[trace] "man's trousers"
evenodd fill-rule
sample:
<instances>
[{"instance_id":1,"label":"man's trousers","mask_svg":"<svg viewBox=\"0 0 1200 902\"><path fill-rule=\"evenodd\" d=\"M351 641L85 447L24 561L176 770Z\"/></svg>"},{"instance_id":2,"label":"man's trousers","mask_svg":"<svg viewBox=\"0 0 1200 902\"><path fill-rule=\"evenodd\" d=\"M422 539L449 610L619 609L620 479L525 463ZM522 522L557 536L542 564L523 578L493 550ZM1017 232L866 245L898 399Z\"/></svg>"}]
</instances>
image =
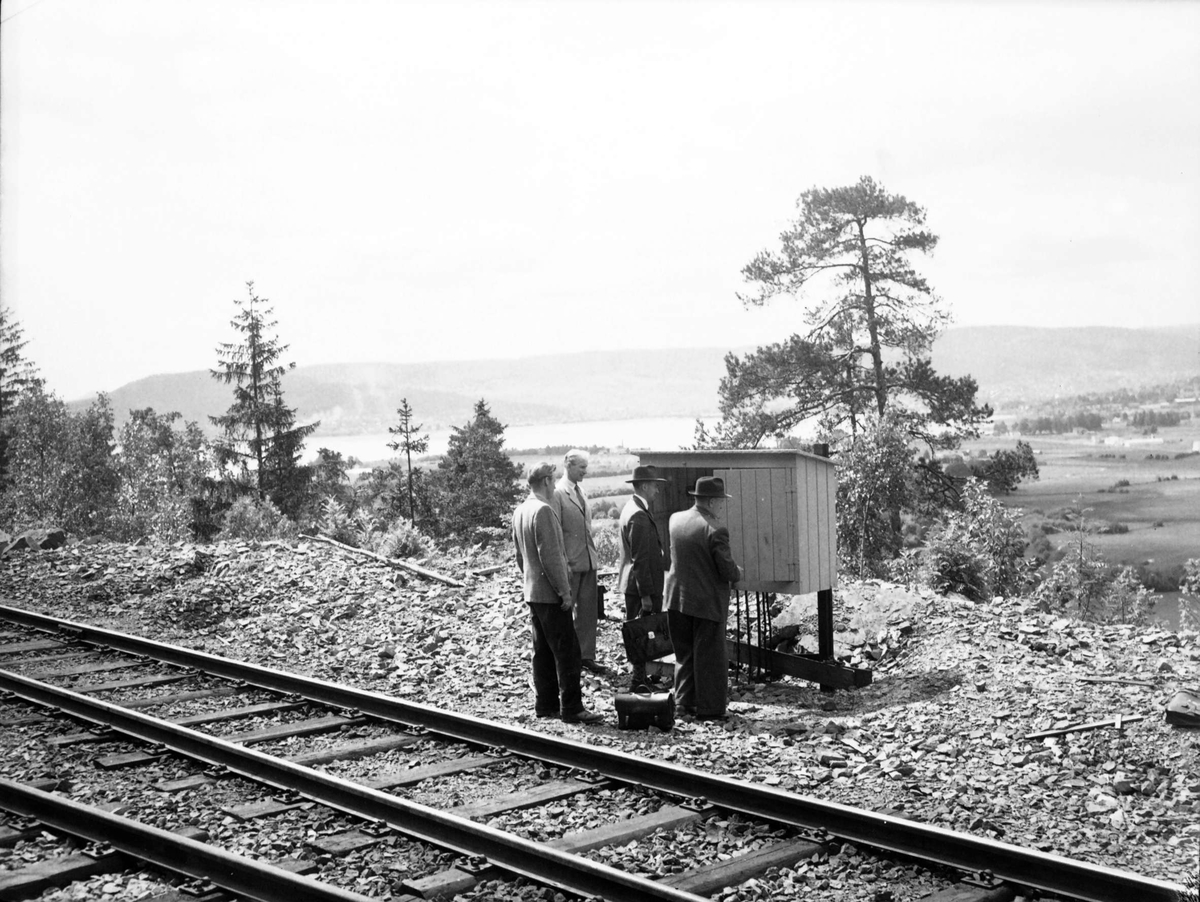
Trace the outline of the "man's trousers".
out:
<instances>
[{"instance_id":1,"label":"man's trousers","mask_svg":"<svg viewBox=\"0 0 1200 902\"><path fill-rule=\"evenodd\" d=\"M580 685L581 661L579 646L573 625L571 612L562 610L559 604L529 603L533 635L533 679L536 697L535 712L540 715L559 713L573 715L583 710Z\"/></svg>"},{"instance_id":2,"label":"man's trousers","mask_svg":"<svg viewBox=\"0 0 1200 902\"><path fill-rule=\"evenodd\" d=\"M574 611L574 626L580 649L581 659L596 661L596 638L598 617L597 570L570 573L570 587L575 604Z\"/></svg>"},{"instance_id":3,"label":"man's trousers","mask_svg":"<svg viewBox=\"0 0 1200 902\"><path fill-rule=\"evenodd\" d=\"M726 714L727 700L728 654L725 636L725 623L693 617L671 609L668 613L669 624L676 660L674 686L677 705L683 710L694 709L697 717L718 717Z\"/></svg>"}]
</instances>

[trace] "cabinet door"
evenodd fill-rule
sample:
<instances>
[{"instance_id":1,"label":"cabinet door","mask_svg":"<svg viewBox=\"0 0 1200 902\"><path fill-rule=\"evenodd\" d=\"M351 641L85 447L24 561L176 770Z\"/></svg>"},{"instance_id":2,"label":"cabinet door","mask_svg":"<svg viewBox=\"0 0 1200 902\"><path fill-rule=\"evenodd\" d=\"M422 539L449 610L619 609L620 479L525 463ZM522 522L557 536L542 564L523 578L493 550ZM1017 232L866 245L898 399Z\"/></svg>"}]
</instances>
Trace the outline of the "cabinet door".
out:
<instances>
[{"instance_id":1,"label":"cabinet door","mask_svg":"<svg viewBox=\"0 0 1200 902\"><path fill-rule=\"evenodd\" d=\"M746 576L741 588L753 590L788 591L788 586L796 581L799 575L799 559L796 537L796 501L795 472L789 468L746 468L740 469L715 470L714 474L725 479L727 493L733 496L726 503L725 523L730 531L732 552L735 559L745 570Z\"/></svg>"}]
</instances>

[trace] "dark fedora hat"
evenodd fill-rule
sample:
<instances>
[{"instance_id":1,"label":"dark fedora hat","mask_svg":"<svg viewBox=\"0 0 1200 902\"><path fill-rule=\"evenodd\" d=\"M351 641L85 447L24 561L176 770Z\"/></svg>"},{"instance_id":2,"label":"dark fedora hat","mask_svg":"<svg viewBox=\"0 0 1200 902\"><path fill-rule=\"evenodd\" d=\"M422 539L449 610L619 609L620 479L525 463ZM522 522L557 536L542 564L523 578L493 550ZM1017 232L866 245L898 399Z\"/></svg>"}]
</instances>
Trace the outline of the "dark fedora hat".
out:
<instances>
[{"instance_id":1,"label":"dark fedora hat","mask_svg":"<svg viewBox=\"0 0 1200 902\"><path fill-rule=\"evenodd\" d=\"M733 497L725 492L724 480L719 477L699 477L696 481L694 491L689 490L688 494L699 498L729 498Z\"/></svg>"},{"instance_id":2,"label":"dark fedora hat","mask_svg":"<svg viewBox=\"0 0 1200 902\"><path fill-rule=\"evenodd\" d=\"M636 466L633 471L632 478L625 481L628 483L653 482L665 483L669 481L657 476L655 466Z\"/></svg>"}]
</instances>

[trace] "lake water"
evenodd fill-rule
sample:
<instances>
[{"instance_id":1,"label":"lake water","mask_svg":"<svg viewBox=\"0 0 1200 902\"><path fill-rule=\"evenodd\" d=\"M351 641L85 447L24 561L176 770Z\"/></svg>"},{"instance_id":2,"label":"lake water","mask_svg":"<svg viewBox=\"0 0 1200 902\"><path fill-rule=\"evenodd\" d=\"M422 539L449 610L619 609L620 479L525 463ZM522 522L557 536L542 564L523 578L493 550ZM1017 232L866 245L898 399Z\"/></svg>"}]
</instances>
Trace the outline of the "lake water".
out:
<instances>
[{"instance_id":1,"label":"lake water","mask_svg":"<svg viewBox=\"0 0 1200 902\"><path fill-rule=\"evenodd\" d=\"M615 420L514 426L505 429L505 448L518 450L558 445L581 446L599 445L604 447L668 451L690 446L694 439L696 418L675 417ZM323 447L366 462L388 459L396 454L386 446L396 438L388 432L377 434L338 436L314 436L306 441L307 459L315 459L317 449ZM429 432L429 454L440 455L446 452L452 430ZM717 422L717 417L702 418L710 427Z\"/></svg>"}]
</instances>

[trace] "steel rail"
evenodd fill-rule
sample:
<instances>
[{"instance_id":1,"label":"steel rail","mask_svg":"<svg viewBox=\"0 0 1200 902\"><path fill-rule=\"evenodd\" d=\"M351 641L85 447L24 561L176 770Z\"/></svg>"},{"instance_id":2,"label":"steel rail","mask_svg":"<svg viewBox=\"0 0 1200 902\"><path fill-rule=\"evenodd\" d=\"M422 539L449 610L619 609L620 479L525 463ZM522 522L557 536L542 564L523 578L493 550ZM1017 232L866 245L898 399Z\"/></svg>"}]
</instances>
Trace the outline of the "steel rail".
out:
<instances>
[{"instance_id":1,"label":"steel rail","mask_svg":"<svg viewBox=\"0 0 1200 902\"><path fill-rule=\"evenodd\" d=\"M237 896L265 902L295 902L296 898L319 902L370 902L368 897L225 850L15 782L0 777L0 807L13 813L32 818L61 832L91 841L105 843L131 857L188 877L203 879Z\"/></svg>"},{"instance_id":2,"label":"steel rail","mask_svg":"<svg viewBox=\"0 0 1200 902\"><path fill-rule=\"evenodd\" d=\"M1001 880L1087 902L1177 902L1183 886L1154 878L890 816L660 762L394 698L382 694L279 671L0 605L0 618L45 631L66 631L74 638L140 654L223 677L357 711L477 745L489 745L558 765L596 771L613 779L680 796L703 798L723 808L808 830L826 830L839 838L889 852L969 872L990 871Z\"/></svg>"},{"instance_id":3,"label":"steel rail","mask_svg":"<svg viewBox=\"0 0 1200 902\"><path fill-rule=\"evenodd\" d=\"M0 689L39 705L49 706L152 744L276 788L295 791L312 800L368 820L382 823L406 835L469 857L481 855L498 868L582 897L598 896L611 902L642 902L647 899L668 902L704 902L704 898L584 858L346 780L120 706L0 669Z\"/></svg>"}]
</instances>

